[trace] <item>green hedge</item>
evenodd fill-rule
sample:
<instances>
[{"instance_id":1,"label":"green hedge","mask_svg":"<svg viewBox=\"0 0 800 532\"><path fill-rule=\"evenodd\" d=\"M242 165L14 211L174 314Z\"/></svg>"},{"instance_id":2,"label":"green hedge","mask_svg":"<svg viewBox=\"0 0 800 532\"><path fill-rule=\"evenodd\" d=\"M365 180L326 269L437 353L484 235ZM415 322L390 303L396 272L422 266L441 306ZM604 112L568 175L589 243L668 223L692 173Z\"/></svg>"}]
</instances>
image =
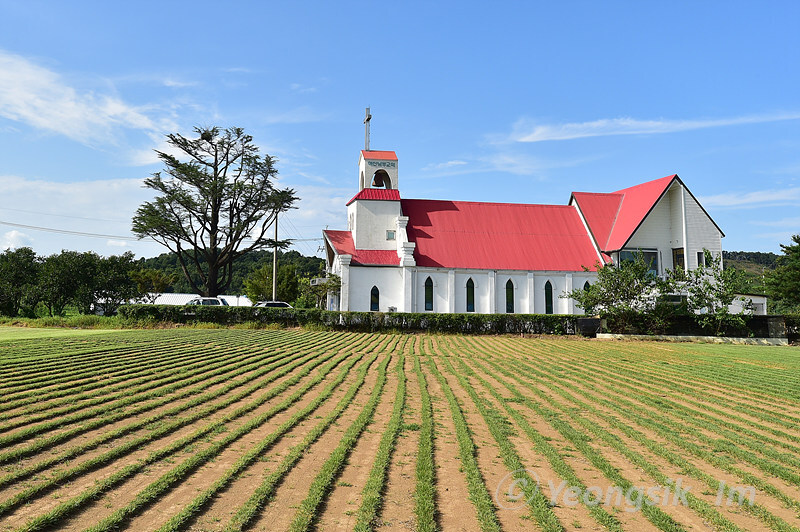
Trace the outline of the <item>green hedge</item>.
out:
<instances>
[{"instance_id":1,"label":"green hedge","mask_svg":"<svg viewBox=\"0 0 800 532\"><path fill-rule=\"evenodd\" d=\"M249 307L145 305L128 305L119 308L119 314L123 319L139 322L196 323L213 323L223 325L232 325L250 322L269 324L275 323L287 326L316 325L334 329L361 331L384 331L388 330L483 334L574 334L578 331L577 322L580 316L562 315L480 314L387 313L365 312L337 312L314 309L296 309Z\"/></svg>"}]
</instances>

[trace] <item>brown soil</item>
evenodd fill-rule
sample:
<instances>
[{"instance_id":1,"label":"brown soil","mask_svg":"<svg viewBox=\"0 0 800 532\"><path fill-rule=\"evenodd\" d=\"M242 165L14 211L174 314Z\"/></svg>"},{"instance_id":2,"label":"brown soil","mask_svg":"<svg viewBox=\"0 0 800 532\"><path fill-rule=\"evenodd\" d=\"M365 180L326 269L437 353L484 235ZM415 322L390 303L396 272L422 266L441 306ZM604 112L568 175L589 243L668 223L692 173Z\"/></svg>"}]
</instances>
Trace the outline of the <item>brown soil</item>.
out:
<instances>
[{"instance_id":1,"label":"brown soil","mask_svg":"<svg viewBox=\"0 0 800 532\"><path fill-rule=\"evenodd\" d=\"M414 513L415 503L417 455L420 435L419 430L406 428L400 431L388 470L378 528L391 528L399 530L415 530L416 517ZM406 388L406 401L402 420L404 427L421 424L421 399L418 379L414 371L414 355L410 354L406 356L404 369L407 377Z\"/></svg>"},{"instance_id":2,"label":"brown soil","mask_svg":"<svg viewBox=\"0 0 800 532\"><path fill-rule=\"evenodd\" d=\"M372 365L365 381L354 399L342 414L308 450L276 491L274 497L253 524L251 530L286 530L294 518L296 509L308 495L308 491L320 468L329 457L331 451L337 447L344 432L359 415L369 398L377 378L377 367L383 358L381 355ZM279 462L274 462L273 468Z\"/></svg>"}]
</instances>

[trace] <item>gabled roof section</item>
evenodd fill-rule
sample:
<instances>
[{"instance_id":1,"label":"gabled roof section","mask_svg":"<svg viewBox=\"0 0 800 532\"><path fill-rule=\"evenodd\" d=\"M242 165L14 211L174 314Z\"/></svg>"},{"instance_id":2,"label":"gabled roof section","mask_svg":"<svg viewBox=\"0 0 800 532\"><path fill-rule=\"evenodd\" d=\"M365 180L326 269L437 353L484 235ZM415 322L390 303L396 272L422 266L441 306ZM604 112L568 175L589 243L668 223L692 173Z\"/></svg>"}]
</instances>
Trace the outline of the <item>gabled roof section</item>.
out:
<instances>
[{"instance_id":1,"label":"gabled roof section","mask_svg":"<svg viewBox=\"0 0 800 532\"><path fill-rule=\"evenodd\" d=\"M364 188L349 201L347 203L348 206L356 200L367 200L390 201L399 201L400 197L399 190L395 189Z\"/></svg>"},{"instance_id":2,"label":"gabled roof section","mask_svg":"<svg viewBox=\"0 0 800 532\"><path fill-rule=\"evenodd\" d=\"M398 159L396 153L393 151L366 150L361 150L361 154L365 159L380 160L388 160L397 161Z\"/></svg>"},{"instance_id":3,"label":"gabled roof section","mask_svg":"<svg viewBox=\"0 0 800 532\"><path fill-rule=\"evenodd\" d=\"M401 200L402 214L409 217L407 229L409 240L416 243L414 254L417 266L430 267L536 271L582 271L584 265L593 270L599 258L592 242L576 210L570 206L540 205L424 200Z\"/></svg>"},{"instance_id":4,"label":"gabled roof section","mask_svg":"<svg viewBox=\"0 0 800 532\"><path fill-rule=\"evenodd\" d=\"M597 193L572 193L598 245L603 252L611 252L622 249L674 181L680 179L675 173L669 176L607 194Z\"/></svg>"},{"instance_id":5,"label":"gabled roof section","mask_svg":"<svg viewBox=\"0 0 800 532\"><path fill-rule=\"evenodd\" d=\"M400 264L400 258L395 250L356 250L351 231L323 230L323 234L338 255L352 255L351 265L371 265L396 266Z\"/></svg>"},{"instance_id":6,"label":"gabled roof section","mask_svg":"<svg viewBox=\"0 0 800 532\"><path fill-rule=\"evenodd\" d=\"M599 248L604 250L611 234L623 197L621 194L593 193L573 192L572 197L578 205L589 229Z\"/></svg>"}]
</instances>

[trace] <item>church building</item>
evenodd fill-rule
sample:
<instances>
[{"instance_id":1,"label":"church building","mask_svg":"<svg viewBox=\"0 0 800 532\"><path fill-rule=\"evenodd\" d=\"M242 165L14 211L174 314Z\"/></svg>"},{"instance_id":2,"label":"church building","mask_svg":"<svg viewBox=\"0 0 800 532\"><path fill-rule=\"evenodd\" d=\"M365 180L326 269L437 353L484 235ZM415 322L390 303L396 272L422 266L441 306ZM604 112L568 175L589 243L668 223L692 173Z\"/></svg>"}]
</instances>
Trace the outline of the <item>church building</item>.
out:
<instances>
[{"instance_id":1,"label":"church building","mask_svg":"<svg viewBox=\"0 0 800 532\"><path fill-rule=\"evenodd\" d=\"M324 230L327 270L341 277L341 293L328 299L329 310L394 312L582 314L571 298L559 297L596 280L596 265L630 259L640 251L658 275L675 268L693 269L704 260L704 248L719 257L724 234L677 175L672 175L610 193L574 192L565 205L474 202L401 198L398 159L394 151L361 150L358 193L347 203L347 230Z\"/></svg>"}]
</instances>

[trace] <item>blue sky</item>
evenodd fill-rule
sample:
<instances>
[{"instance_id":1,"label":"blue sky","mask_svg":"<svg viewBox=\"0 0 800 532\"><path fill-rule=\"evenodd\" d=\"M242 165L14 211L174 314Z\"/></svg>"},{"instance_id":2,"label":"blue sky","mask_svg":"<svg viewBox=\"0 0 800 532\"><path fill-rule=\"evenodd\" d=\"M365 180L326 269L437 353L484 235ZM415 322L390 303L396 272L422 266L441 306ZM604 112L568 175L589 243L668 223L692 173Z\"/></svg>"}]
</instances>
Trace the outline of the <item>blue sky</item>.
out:
<instances>
[{"instance_id":1,"label":"blue sky","mask_svg":"<svg viewBox=\"0 0 800 532\"><path fill-rule=\"evenodd\" d=\"M609 192L677 172L726 234L723 249L775 251L800 229L800 2L407 2L391 5L387 2L45 2L0 1L0 247L29 245L42 255L65 249L90 250L106 255L132 250L139 256L153 256L165 250L156 244L132 240L130 220L138 205L152 197L140 182L160 167L153 152L170 132L190 134L193 126L240 126L253 136L263 151L279 158L280 185L294 187L302 200L281 225L281 238L318 239L323 228L345 228L345 202L356 193L358 151L363 148L363 108L372 107L372 148L398 152L401 196L411 198L565 204L571 191ZM316 254L318 241L297 241L296 250ZM83 236L38 230L34 227L102 236Z\"/></svg>"}]
</instances>

